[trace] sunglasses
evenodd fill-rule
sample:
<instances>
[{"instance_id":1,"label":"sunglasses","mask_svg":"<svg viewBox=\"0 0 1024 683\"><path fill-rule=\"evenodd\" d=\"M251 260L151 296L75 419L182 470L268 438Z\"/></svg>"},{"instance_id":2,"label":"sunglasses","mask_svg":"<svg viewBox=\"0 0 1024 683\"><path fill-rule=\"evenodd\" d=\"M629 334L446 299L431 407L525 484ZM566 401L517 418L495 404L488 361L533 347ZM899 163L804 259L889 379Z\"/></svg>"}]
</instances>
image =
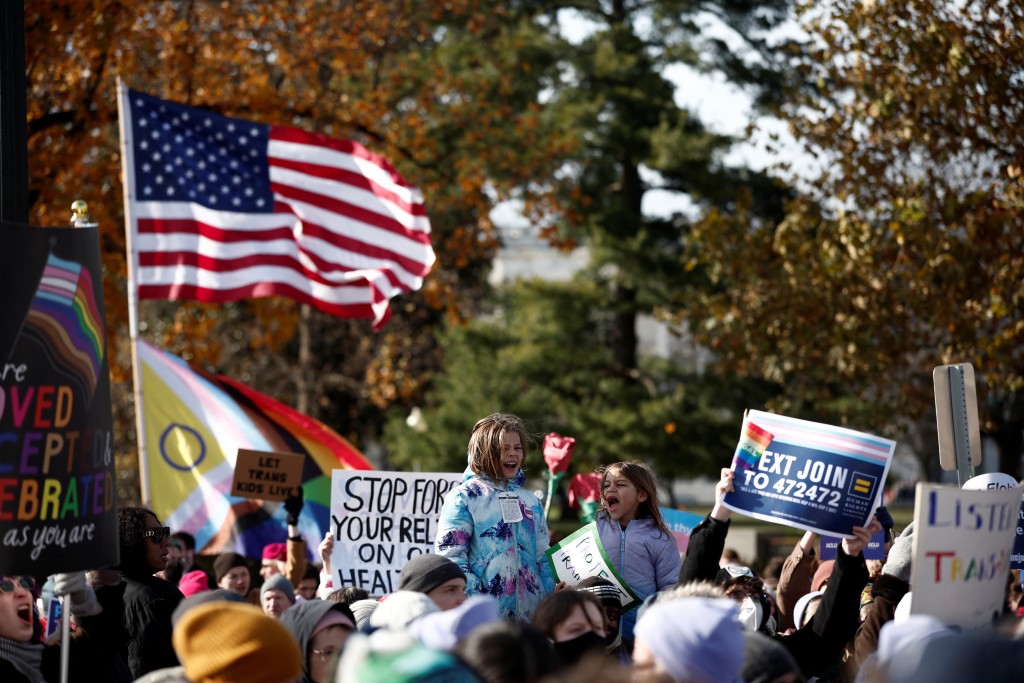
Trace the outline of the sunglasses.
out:
<instances>
[{"instance_id":1,"label":"sunglasses","mask_svg":"<svg viewBox=\"0 0 1024 683\"><path fill-rule=\"evenodd\" d=\"M171 534L171 528L166 526L164 527L156 527L148 528L142 533L143 537L151 539L154 543L158 544L162 543L164 539L169 538Z\"/></svg>"},{"instance_id":2,"label":"sunglasses","mask_svg":"<svg viewBox=\"0 0 1024 683\"><path fill-rule=\"evenodd\" d=\"M34 578L27 576L4 577L0 578L0 593L13 593L17 586L21 586L25 590L30 592L34 591L36 584Z\"/></svg>"}]
</instances>

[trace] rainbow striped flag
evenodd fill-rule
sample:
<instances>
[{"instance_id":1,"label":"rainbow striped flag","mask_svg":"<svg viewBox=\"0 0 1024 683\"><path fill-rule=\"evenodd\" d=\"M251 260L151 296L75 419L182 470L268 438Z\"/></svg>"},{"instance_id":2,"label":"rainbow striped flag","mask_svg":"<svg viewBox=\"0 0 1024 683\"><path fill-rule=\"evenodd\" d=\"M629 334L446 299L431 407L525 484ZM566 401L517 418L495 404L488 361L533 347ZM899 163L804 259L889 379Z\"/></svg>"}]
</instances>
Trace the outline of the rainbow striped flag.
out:
<instances>
[{"instance_id":1,"label":"rainbow striped flag","mask_svg":"<svg viewBox=\"0 0 1024 683\"><path fill-rule=\"evenodd\" d=\"M297 453L307 456L303 471L304 508L298 525L310 549L315 549L329 526L331 470L336 469L373 469L364 456L350 443L331 428L233 380L192 368L184 360L139 340L138 356L141 366L142 412L146 446L144 474L151 507L168 527L194 534L198 550L210 554L230 549L250 557L259 557L264 545L286 538L285 512L281 503L229 496L238 449Z\"/></svg>"},{"instance_id":2,"label":"rainbow striped flag","mask_svg":"<svg viewBox=\"0 0 1024 683\"><path fill-rule=\"evenodd\" d=\"M755 468L758 460L773 439L772 434L749 421L745 421L742 434L734 456L734 463L739 469L748 470Z\"/></svg>"},{"instance_id":3,"label":"rainbow striped flag","mask_svg":"<svg viewBox=\"0 0 1024 683\"><path fill-rule=\"evenodd\" d=\"M89 404L95 391L105 354L104 328L89 270L78 263L58 257L50 253L25 321L24 332L41 346L53 367L80 388Z\"/></svg>"}]
</instances>

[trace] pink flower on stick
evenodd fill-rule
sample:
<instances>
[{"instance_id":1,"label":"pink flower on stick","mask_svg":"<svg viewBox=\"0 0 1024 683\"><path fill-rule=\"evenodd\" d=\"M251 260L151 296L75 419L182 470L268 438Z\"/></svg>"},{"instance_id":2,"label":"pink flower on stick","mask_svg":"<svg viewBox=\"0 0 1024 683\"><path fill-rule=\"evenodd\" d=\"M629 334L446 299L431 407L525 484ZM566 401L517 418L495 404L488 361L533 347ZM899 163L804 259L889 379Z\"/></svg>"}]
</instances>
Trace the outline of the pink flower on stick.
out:
<instances>
[{"instance_id":1,"label":"pink flower on stick","mask_svg":"<svg viewBox=\"0 0 1024 683\"><path fill-rule=\"evenodd\" d=\"M566 437L553 432L546 435L543 442L543 454L551 475L560 475L565 473L569 466L576 441L573 437Z\"/></svg>"}]
</instances>

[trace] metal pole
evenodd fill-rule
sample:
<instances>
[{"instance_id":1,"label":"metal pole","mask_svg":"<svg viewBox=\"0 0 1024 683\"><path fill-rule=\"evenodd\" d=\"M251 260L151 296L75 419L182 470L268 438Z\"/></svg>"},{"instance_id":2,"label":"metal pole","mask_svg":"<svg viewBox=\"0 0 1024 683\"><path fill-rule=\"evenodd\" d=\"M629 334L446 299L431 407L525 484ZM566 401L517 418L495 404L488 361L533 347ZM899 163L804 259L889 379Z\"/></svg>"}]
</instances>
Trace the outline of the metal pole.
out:
<instances>
[{"instance_id":1,"label":"metal pole","mask_svg":"<svg viewBox=\"0 0 1024 683\"><path fill-rule=\"evenodd\" d=\"M24 4L22 0L3 0L0 4L0 221L27 224L29 212L28 199L27 124Z\"/></svg>"},{"instance_id":2,"label":"metal pole","mask_svg":"<svg viewBox=\"0 0 1024 683\"><path fill-rule=\"evenodd\" d=\"M971 464L972 458L968 426L967 402L963 368L957 364L949 367L950 398L957 470L958 482L961 487L974 476L974 469Z\"/></svg>"}]
</instances>

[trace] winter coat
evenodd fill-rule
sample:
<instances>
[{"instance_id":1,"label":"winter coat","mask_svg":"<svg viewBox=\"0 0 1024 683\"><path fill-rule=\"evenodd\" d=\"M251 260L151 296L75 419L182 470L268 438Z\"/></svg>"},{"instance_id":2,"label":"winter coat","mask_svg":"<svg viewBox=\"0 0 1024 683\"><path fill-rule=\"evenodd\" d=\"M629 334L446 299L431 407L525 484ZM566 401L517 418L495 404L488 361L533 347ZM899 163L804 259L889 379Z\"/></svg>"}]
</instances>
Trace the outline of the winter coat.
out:
<instances>
[{"instance_id":1,"label":"winter coat","mask_svg":"<svg viewBox=\"0 0 1024 683\"><path fill-rule=\"evenodd\" d=\"M676 584L681 565L679 550L673 536L660 530L652 518L633 519L624 530L620 524L601 513L597 519L597 527L601 543L612 566L638 597L643 600L654 593L668 588ZM620 625L620 632L624 640L631 641L638 610L634 609L623 614Z\"/></svg>"},{"instance_id":2,"label":"winter coat","mask_svg":"<svg viewBox=\"0 0 1024 683\"><path fill-rule=\"evenodd\" d=\"M123 585L124 622L123 626L126 637L124 655L132 674L136 679L156 669L178 666L179 662L171 642L172 630L172 613L184 597L177 587L159 578L149 575L130 575L122 573Z\"/></svg>"},{"instance_id":3,"label":"winter coat","mask_svg":"<svg viewBox=\"0 0 1024 683\"><path fill-rule=\"evenodd\" d=\"M838 664L844 648L854 637L859 621L860 595L869 578L862 552L856 556L848 556L840 546L837 552L836 562L817 611L805 627L787 634L776 635L775 639L789 650L807 678L826 674ZM730 521L719 521L708 515L692 532L679 578L680 585L697 580L715 581Z\"/></svg>"},{"instance_id":4,"label":"winter coat","mask_svg":"<svg viewBox=\"0 0 1024 683\"><path fill-rule=\"evenodd\" d=\"M513 480L500 484L467 470L463 482L446 496L440 515L435 547L437 553L454 561L467 576L466 595L488 594L498 599L502 615L506 618L526 622L530 620L540 599L554 590L554 582L545 554L549 547L549 533L542 505L532 493L523 489L525 475L521 470ZM507 492L516 496L522 521L504 523L499 495Z\"/></svg>"}]
</instances>

